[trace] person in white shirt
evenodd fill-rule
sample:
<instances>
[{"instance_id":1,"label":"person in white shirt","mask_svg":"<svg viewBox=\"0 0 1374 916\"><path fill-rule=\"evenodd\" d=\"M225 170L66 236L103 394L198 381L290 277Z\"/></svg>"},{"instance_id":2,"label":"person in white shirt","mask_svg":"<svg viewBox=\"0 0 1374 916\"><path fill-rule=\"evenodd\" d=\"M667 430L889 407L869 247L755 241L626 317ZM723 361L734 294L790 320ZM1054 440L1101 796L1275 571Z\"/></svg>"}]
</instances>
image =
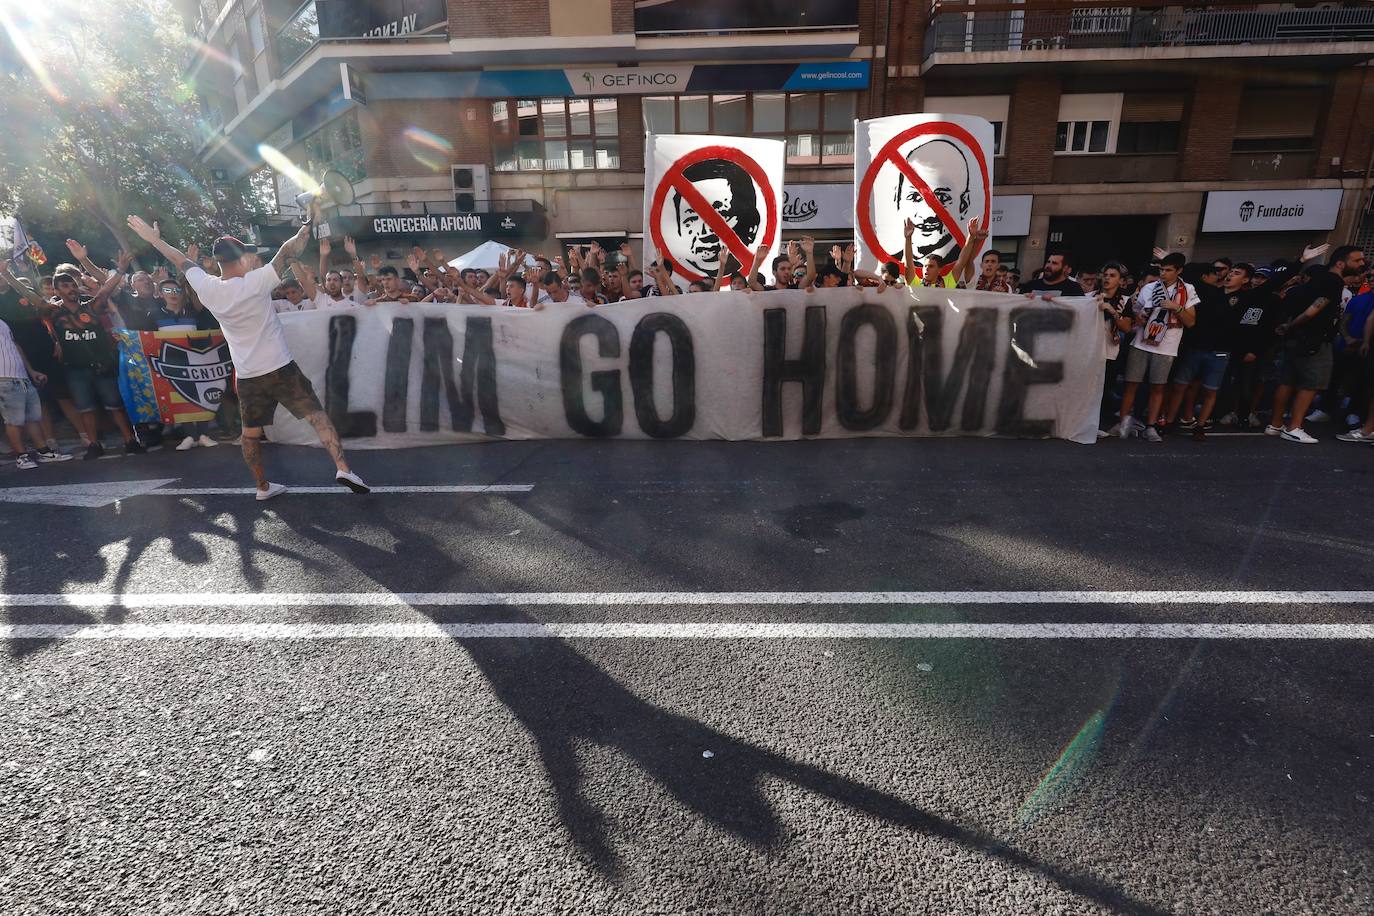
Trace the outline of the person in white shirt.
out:
<instances>
[{"instance_id":1,"label":"person in white shirt","mask_svg":"<svg viewBox=\"0 0 1374 916\"><path fill-rule=\"evenodd\" d=\"M275 313L284 313L309 310L314 310L316 306L313 296L307 293L302 283L294 279L289 279L280 284L279 289L283 298L275 298L270 301Z\"/></svg>"},{"instance_id":2,"label":"person in white shirt","mask_svg":"<svg viewBox=\"0 0 1374 916\"><path fill-rule=\"evenodd\" d=\"M310 230L309 221L280 249L269 265L256 267L256 250L227 235L215 240L212 254L220 269L220 277L212 277L186 255L161 239L159 227L136 216L128 216L128 227L180 268L204 305L218 320L234 362L243 427L242 446L244 458L255 479L258 500L268 500L287 490L284 485L268 482L261 458L263 427L270 425L279 403L295 416L310 423L336 465L336 482L360 494L371 490L348 466L339 437L306 376L300 370L289 352L280 320L272 306L270 294L280 281L279 270L304 249Z\"/></svg>"},{"instance_id":3,"label":"person in white shirt","mask_svg":"<svg viewBox=\"0 0 1374 916\"><path fill-rule=\"evenodd\" d=\"M1151 442L1163 441L1158 428L1163 426L1162 406L1171 368L1178 352L1185 328L1193 326L1196 320L1195 308L1200 300L1194 287L1179 278L1187 259L1182 254L1172 253L1161 259L1160 278L1142 287L1137 296L1133 321L1136 329L1127 358L1124 390L1118 430L1122 438L1129 436L1135 424L1131 414L1140 384L1148 380L1149 386L1147 421L1140 437Z\"/></svg>"}]
</instances>

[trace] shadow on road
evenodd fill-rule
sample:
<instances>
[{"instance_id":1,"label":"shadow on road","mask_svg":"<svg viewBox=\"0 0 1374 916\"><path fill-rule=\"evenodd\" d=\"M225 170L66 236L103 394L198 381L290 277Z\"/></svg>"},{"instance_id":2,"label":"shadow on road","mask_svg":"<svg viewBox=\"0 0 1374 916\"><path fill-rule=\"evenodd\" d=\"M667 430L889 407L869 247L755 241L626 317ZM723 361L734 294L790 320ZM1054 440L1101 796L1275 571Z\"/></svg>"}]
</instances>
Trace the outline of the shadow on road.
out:
<instances>
[{"instance_id":1,"label":"shadow on road","mask_svg":"<svg viewBox=\"0 0 1374 916\"><path fill-rule=\"evenodd\" d=\"M583 791L588 779L577 747L590 744L615 750L637 764L641 771L696 815L763 850L781 842L783 823L764 795L764 780L778 778L898 828L946 841L1051 880L1065 890L1122 912L1148 914L1163 912L1093 878L1070 873L1010 847L992 835L969 829L890 794L808 764L800 763L643 700L564 641L552 639L459 639L497 696L535 741L548 779L556 794L560 819L584 858L611 881L623 877L622 863L604 813ZM410 525L374 518L396 541L388 552L330 530L308 506L283 502L277 513L298 535L331 553L345 553L362 567L404 555L411 567L439 580L459 572L455 557L433 538ZM503 608L511 622L542 623L521 609ZM481 581L469 581L472 590L488 590ZM431 609L421 606L413 610L428 617ZM704 760L702 752L709 749L715 756Z\"/></svg>"}]
</instances>

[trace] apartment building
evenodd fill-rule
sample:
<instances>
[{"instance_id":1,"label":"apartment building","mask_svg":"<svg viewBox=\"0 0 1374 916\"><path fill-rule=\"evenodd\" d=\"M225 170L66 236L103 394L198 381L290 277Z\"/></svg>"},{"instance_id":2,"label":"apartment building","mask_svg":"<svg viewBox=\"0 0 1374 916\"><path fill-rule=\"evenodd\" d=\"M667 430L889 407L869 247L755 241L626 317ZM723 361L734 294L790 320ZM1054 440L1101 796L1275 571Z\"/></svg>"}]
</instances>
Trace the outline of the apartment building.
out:
<instances>
[{"instance_id":1,"label":"apartment building","mask_svg":"<svg viewBox=\"0 0 1374 916\"><path fill-rule=\"evenodd\" d=\"M275 152L316 178L330 170L348 179L351 202L328 210L322 234L355 236L363 250L396 259L413 243L457 253L491 238L545 252L594 239L609 247L642 238L644 131L773 136L787 141L785 236L808 234L827 244L852 237L853 119L915 111L978 114L996 125L994 237L1021 265L1035 265L1049 248L1070 247L1083 262L1140 255L1156 245L1206 258L1225 253L1261 260L1374 231L1369 212L1374 136L1374 3L1130 4L1093 6L1074 0L907 2L900 0L456 0L204 0L186 15L200 43L190 66L206 113L203 156L223 181L243 182L290 221L299 184Z\"/></svg>"}]
</instances>

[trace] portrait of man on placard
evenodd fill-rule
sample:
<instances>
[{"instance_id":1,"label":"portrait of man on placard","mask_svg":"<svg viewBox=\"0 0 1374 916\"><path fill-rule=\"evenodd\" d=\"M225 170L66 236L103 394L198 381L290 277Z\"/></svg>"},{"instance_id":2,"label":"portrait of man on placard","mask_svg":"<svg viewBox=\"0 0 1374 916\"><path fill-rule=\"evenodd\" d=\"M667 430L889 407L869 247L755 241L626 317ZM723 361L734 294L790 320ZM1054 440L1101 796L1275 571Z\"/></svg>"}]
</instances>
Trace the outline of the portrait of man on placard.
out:
<instances>
[{"instance_id":1,"label":"portrait of man on placard","mask_svg":"<svg viewBox=\"0 0 1374 916\"><path fill-rule=\"evenodd\" d=\"M709 159L688 166L682 174L749 249L757 244L762 220L756 188L747 170L736 163L722 159ZM722 258L726 258L726 269L729 274L744 269L749 265L741 265L717 232L676 189L671 194L671 211L665 207L664 218L664 237L672 251L663 253L703 276L711 277L717 274Z\"/></svg>"},{"instance_id":2,"label":"portrait of man on placard","mask_svg":"<svg viewBox=\"0 0 1374 916\"><path fill-rule=\"evenodd\" d=\"M982 201L974 201L974 184L968 154L948 139L932 138L918 144L905 154L905 159L956 224L963 227L970 216L981 213ZM932 254L939 255L946 264L953 263L960 256L960 247L922 190L898 171L895 191L893 195L894 212L882 221L881 238L889 253L900 255L903 245L901 228L908 218L917 227L913 239L913 254L920 261Z\"/></svg>"}]
</instances>

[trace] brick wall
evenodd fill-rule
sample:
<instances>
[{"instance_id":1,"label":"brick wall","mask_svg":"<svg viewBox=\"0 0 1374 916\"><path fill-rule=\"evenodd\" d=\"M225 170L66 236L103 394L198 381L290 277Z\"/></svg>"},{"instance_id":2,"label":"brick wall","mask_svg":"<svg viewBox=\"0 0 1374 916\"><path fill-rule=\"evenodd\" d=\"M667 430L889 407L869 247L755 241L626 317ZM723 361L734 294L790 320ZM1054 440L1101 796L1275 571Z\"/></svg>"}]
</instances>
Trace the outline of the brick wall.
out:
<instances>
[{"instance_id":1,"label":"brick wall","mask_svg":"<svg viewBox=\"0 0 1374 916\"><path fill-rule=\"evenodd\" d=\"M1185 109L1181 156L1181 179L1186 180L1223 180L1229 177L1232 147L1243 89L1242 80L1209 74L1197 79L1191 97Z\"/></svg>"},{"instance_id":2,"label":"brick wall","mask_svg":"<svg viewBox=\"0 0 1374 916\"><path fill-rule=\"evenodd\" d=\"M612 31L617 34L634 32L634 0L612 0Z\"/></svg>"},{"instance_id":3,"label":"brick wall","mask_svg":"<svg viewBox=\"0 0 1374 916\"><path fill-rule=\"evenodd\" d=\"M619 96L618 101L618 124L621 170L629 172L642 172L644 168L644 130L641 98L637 96Z\"/></svg>"},{"instance_id":4,"label":"brick wall","mask_svg":"<svg viewBox=\"0 0 1374 916\"><path fill-rule=\"evenodd\" d=\"M359 110L359 122L363 140L368 175L378 177L414 177L447 174L449 163L491 163L490 122L485 100L445 99L441 100L389 100L375 102ZM425 131L452 145L452 153L418 141L415 133L405 133L410 126Z\"/></svg>"},{"instance_id":5,"label":"brick wall","mask_svg":"<svg viewBox=\"0 0 1374 916\"><path fill-rule=\"evenodd\" d=\"M550 34L549 3L558 0L500 0L494 3L489 0L448 0L450 36L457 39L491 37L534 36L546 36Z\"/></svg>"},{"instance_id":6,"label":"brick wall","mask_svg":"<svg viewBox=\"0 0 1374 916\"><path fill-rule=\"evenodd\" d=\"M1024 75L1018 78L1011 96L1005 145L1007 151L1005 184L1049 183L1053 177L1054 151L1061 87L1058 77L1041 75Z\"/></svg>"},{"instance_id":7,"label":"brick wall","mask_svg":"<svg viewBox=\"0 0 1374 916\"><path fill-rule=\"evenodd\" d=\"M1344 172L1363 171L1368 164L1371 146L1374 141L1374 74L1366 69L1347 69L1338 75L1332 89L1323 117L1319 119L1316 142L1318 151L1316 177L1338 177ZM1332 158L1341 158L1341 165L1331 165Z\"/></svg>"}]
</instances>

